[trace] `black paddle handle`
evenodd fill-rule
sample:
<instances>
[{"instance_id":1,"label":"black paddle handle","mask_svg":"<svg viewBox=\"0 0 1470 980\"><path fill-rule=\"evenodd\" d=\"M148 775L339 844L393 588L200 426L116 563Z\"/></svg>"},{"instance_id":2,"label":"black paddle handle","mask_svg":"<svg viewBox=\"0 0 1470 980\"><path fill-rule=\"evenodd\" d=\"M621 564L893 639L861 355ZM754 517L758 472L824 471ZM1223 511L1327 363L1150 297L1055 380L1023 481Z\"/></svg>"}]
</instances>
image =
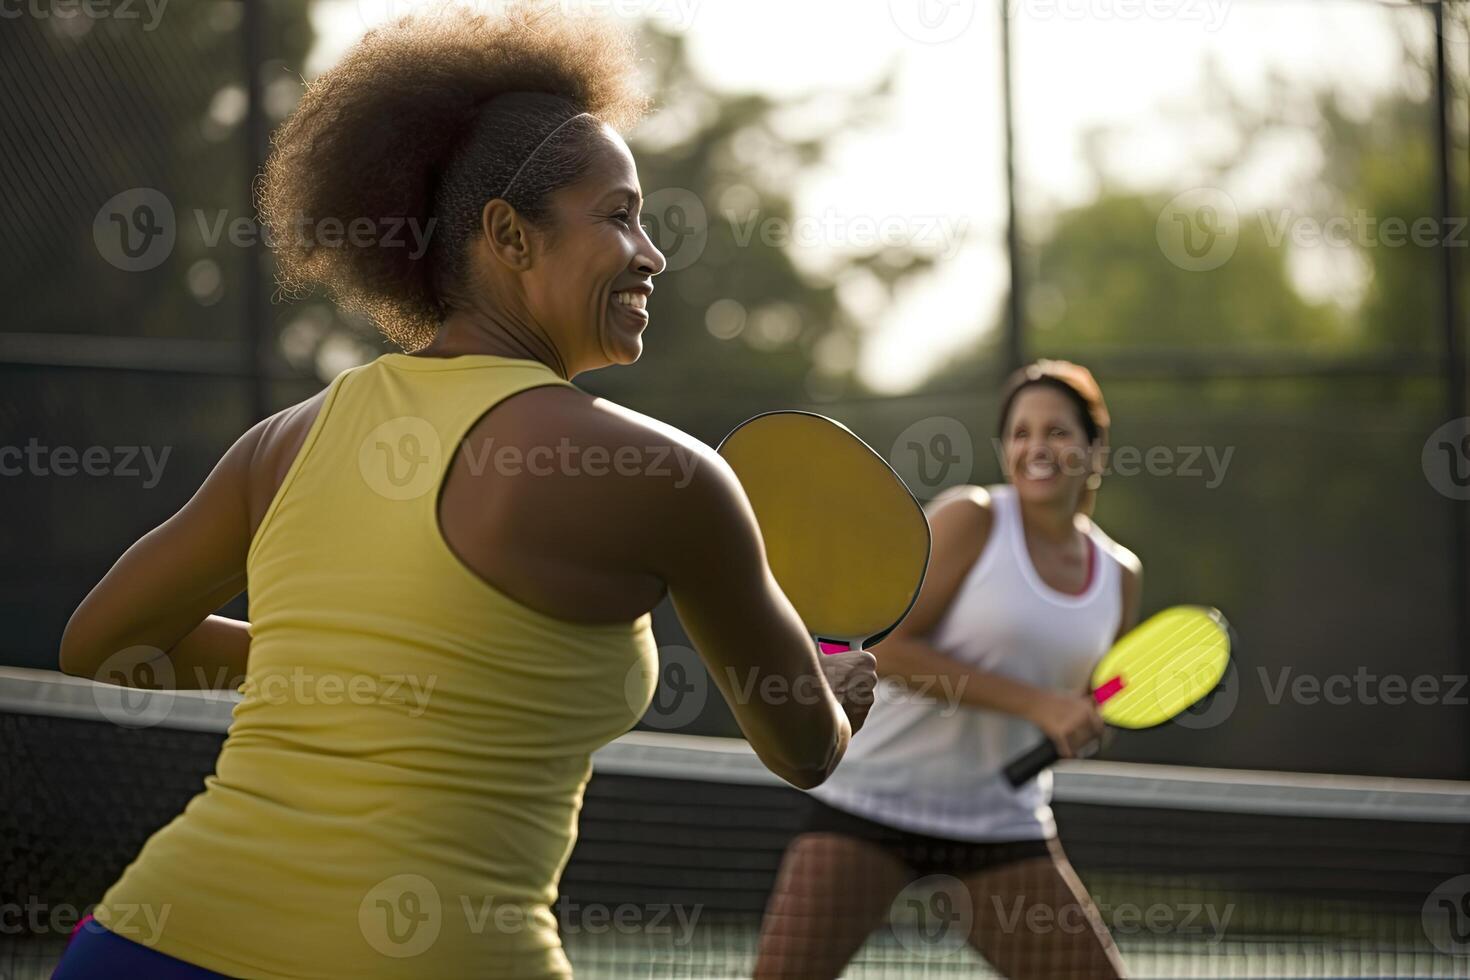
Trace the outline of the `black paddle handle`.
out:
<instances>
[{"instance_id":1,"label":"black paddle handle","mask_svg":"<svg viewBox=\"0 0 1470 980\"><path fill-rule=\"evenodd\" d=\"M1012 788L1019 788L1029 782L1044 770L1059 760L1060 756L1055 745L1049 738L1024 754L1017 757L1004 768L1003 772Z\"/></svg>"}]
</instances>

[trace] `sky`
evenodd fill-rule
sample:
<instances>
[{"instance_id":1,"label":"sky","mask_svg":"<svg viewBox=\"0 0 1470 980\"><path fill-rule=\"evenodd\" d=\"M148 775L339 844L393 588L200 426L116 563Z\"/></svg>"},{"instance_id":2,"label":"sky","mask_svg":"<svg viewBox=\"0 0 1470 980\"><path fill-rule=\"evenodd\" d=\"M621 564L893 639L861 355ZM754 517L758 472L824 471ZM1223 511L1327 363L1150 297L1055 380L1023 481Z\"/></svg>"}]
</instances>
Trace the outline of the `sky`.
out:
<instances>
[{"instance_id":1,"label":"sky","mask_svg":"<svg viewBox=\"0 0 1470 980\"><path fill-rule=\"evenodd\" d=\"M651 18L686 35L693 64L714 86L730 91L793 97L860 88L897 66L896 109L833 145L825 165L800 174L793 191L798 212L815 232L791 247L797 264L821 269L831 250L862 249L876 228L898 240L935 251L942 258L933 272L911 281L892 299L860 282L848 283L839 296L867 328L858 367L863 379L881 392L904 392L996 324L1007 287L998 0L563 0L569 7L621 18ZM1367 106L1374 93L1402 83L1399 25L1421 44L1428 40L1427 20L1400 6L1373 0L1008 0L1013 26L1017 181L1024 223L1028 216L1087 202L1096 191L1081 153L1083 135L1099 125L1119 132L1107 159L1140 189L1187 190L1200 152L1222 136L1189 121L1189 105L1203 91L1202 69L1210 57L1244 93L1261 98L1270 71L1313 87L1332 86L1351 105ZM317 0L312 11L319 38L306 66L311 74L326 68L370 26L423 6L416 0ZM1288 140L1230 191L1238 200L1268 202L1292 175L1316 164L1315 146ZM1331 269L1303 268L1301 287L1327 292L1334 286ZM499 0L466 0L489 9Z\"/></svg>"}]
</instances>

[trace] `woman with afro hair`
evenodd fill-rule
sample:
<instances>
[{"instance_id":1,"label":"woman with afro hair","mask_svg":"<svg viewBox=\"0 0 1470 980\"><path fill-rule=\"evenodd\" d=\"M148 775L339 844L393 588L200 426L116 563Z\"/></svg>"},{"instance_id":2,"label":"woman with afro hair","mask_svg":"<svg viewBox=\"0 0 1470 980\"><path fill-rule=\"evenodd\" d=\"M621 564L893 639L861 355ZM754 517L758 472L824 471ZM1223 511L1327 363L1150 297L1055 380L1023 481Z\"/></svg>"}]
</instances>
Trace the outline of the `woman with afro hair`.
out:
<instances>
[{"instance_id":1,"label":"woman with afro hair","mask_svg":"<svg viewBox=\"0 0 1470 980\"><path fill-rule=\"evenodd\" d=\"M822 783L838 763L871 698L873 658L864 652L821 658L770 572L750 505L728 465L699 441L663 423L579 391L575 375L640 357L653 278L666 262L639 224L640 190L633 158L619 133L642 114L629 41L602 23L521 5L491 17L462 12L411 17L371 33L313 85L274 139L259 199L286 287L324 286L342 307L368 314L401 349L339 375L322 393L258 423L237 441L182 510L134 544L77 608L62 639L61 669L96 680L162 688L244 689L213 775L181 815L153 836L74 935L55 977L508 977L570 977L553 913L558 880L572 847L592 752L634 725L650 702L658 667L649 611L667 594L717 682L755 672L822 696L769 702L725 695L754 750L771 770L803 789ZM212 615L249 586L250 623Z\"/></svg>"}]
</instances>

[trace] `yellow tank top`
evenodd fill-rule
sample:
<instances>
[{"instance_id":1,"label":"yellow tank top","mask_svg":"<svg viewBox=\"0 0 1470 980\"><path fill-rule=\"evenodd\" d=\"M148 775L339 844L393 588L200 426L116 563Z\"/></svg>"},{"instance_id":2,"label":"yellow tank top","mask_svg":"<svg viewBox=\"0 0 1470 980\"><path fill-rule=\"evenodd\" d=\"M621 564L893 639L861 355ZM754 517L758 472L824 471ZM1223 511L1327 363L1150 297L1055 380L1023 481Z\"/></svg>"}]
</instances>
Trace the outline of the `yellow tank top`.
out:
<instances>
[{"instance_id":1,"label":"yellow tank top","mask_svg":"<svg viewBox=\"0 0 1470 980\"><path fill-rule=\"evenodd\" d=\"M568 383L537 362L479 355L436 360L392 354L338 376L252 543L247 562L252 640L245 686L213 775L181 815L153 836L95 910L98 920L128 938L221 974L260 978L467 977L569 977L553 911L557 882L571 849L592 752L635 724L652 696L657 660L649 615L618 625L578 625L532 610L489 585L460 562L439 533L438 488L465 433L496 402L530 387Z\"/></svg>"}]
</instances>

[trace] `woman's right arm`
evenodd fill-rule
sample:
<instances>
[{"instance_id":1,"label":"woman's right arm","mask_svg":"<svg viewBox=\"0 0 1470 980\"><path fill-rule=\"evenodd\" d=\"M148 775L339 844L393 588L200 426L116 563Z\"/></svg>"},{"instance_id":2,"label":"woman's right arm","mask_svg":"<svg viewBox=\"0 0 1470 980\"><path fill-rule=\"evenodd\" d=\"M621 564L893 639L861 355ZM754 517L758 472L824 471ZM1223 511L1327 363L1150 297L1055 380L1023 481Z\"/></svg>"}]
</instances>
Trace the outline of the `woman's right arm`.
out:
<instances>
[{"instance_id":1,"label":"woman's right arm","mask_svg":"<svg viewBox=\"0 0 1470 980\"><path fill-rule=\"evenodd\" d=\"M841 705L824 676L834 664L820 662L815 643L770 571L755 515L739 481L724 459L703 446L689 483L666 494L668 507L653 538L655 570L666 584L680 620L756 754L773 772L800 788L810 788L826 780L843 756L852 731L849 712L860 725L863 708L855 708L852 699L863 700L861 675L869 675L867 698L871 698L873 657L866 653L847 654L858 689Z\"/></svg>"},{"instance_id":2,"label":"woman's right arm","mask_svg":"<svg viewBox=\"0 0 1470 980\"><path fill-rule=\"evenodd\" d=\"M928 571L911 612L891 634L873 648L879 676L897 680L920 696L939 701L936 709L952 711L956 707L992 710L1019 717L1037 726L1068 757L1101 733L1101 722L1090 698L1058 692L969 667L936 650L929 640L988 541L993 519L987 493L980 487L963 487L937 498L928 514L933 542Z\"/></svg>"}]
</instances>

